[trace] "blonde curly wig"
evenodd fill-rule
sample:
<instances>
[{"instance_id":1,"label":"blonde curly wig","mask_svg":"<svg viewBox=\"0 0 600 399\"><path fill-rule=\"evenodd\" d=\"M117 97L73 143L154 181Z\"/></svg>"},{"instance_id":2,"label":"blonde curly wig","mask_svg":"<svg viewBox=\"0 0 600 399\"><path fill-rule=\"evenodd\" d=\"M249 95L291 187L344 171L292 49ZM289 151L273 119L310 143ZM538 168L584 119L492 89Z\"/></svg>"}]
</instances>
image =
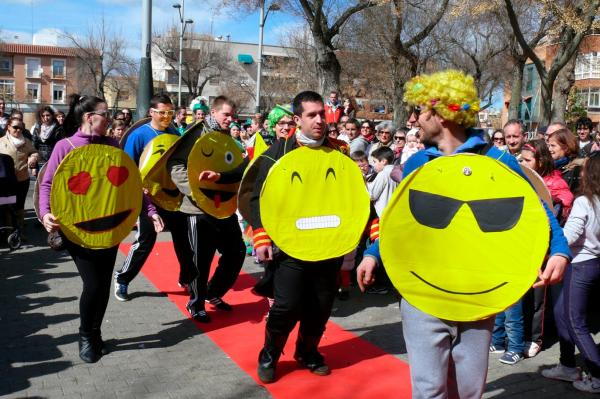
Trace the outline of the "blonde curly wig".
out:
<instances>
[{"instance_id":1,"label":"blonde curly wig","mask_svg":"<svg viewBox=\"0 0 600 399\"><path fill-rule=\"evenodd\" d=\"M435 110L440 116L446 120L454 122L465 127L472 127L476 125L480 104L473 78L457 70L446 70L426 75L420 75L413 78L405 84L404 101L412 105L416 105Z\"/></svg>"}]
</instances>

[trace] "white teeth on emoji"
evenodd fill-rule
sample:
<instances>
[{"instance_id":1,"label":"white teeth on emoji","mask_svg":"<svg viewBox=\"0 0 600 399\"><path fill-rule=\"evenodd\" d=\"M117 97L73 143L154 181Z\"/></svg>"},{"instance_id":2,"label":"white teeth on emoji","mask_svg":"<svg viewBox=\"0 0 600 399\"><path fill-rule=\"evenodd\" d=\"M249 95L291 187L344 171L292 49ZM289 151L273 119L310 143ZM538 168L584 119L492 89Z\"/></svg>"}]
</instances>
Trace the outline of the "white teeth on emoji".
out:
<instances>
[{"instance_id":1,"label":"white teeth on emoji","mask_svg":"<svg viewBox=\"0 0 600 399\"><path fill-rule=\"evenodd\" d=\"M296 222L296 228L300 230L322 229L329 228L335 228L339 226L341 222L339 217L334 215L327 216L320 216L304 218L299 218Z\"/></svg>"}]
</instances>

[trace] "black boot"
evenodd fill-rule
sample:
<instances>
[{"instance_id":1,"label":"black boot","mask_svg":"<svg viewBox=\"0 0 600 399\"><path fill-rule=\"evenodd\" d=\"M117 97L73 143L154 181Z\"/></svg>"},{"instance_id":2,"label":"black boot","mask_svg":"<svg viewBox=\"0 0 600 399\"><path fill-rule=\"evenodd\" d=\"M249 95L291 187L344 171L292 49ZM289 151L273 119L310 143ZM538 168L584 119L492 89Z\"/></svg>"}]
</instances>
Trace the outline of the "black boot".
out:
<instances>
[{"instance_id":1,"label":"black boot","mask_svg":"<svg viewBox=\"0 0 600 399\"><path fill-rule=\"evenodd\" d=\"M80 333L79 340L79 355L82 360L87 363L94 363L98 361L101 357L101 353L98 349L95 344L94 339L90 333Z\"/></svg>"},{"instance_id":2,"label":"black boot","mask_svg":"<svg viewBox=\"0 0 600 399\"><path fill-rule=\"evenodd\" d=\"M109 351L106 346L104 341L102 340L101 331L100 329L96 329L92 330L92 337L93 343L96 349L96 351L102 355L106 355L110 352Z\"/></svg>"},{"instance_id":3,"label":"black boot","mask_svg":"<svg viewBox=\"0 0 600 399\"><path fill-rule=\"evenodd\" d=\"M296 350L293 358L302 366L310 370L314 374L321 376L329 375L331 372L329 368L324 361L324 357L319 353L317 348L321 338L321 336L305 336L299 332L296 344Z\"/></svg>"},{"instance_id":4,"label":"black boot","mask_svg":"<svg viewBox=\"0 0 600 399\"><path fill-rule=\"evenodd\" d=\"M264 383L272 383L275 379L275 371L277 363L285 345L287 339L287 335L276 334L266 331L265 338L265 343L263 348L259 354L257 374L260 380Z\"/></svg>"}]
</instances>

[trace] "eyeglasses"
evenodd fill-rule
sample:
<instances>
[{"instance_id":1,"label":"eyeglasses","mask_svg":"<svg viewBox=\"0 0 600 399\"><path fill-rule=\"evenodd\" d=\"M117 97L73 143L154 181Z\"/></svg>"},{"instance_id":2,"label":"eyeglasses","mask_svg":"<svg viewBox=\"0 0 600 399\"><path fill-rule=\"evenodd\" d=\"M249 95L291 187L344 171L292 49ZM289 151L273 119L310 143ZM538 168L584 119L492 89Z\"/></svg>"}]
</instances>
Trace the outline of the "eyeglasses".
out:
<instances>
[{"instance_id":1,"label":"eyeglasses","mask_svg":"<svg viewBox=\"0 0 600 399\"><path fill-rule=\"evenodd\" d=\"M98 115L107 119L110 119L110 114L108 110L104 110L100 111L96 111L90 112L88 113L91 114Z\"/></svg>"},{"instance_id":2,"label":"eyeglasses","mask_svg":"<svg viewBox=\"0 0 600 399\"><path fill-rule=\"evenodd\" d=\"M151 107L151 111L156 113L160 115L162 117L168 117L166 116L172 117L175 113L175 111L173 110L160 110L152 108Z\"/></svg>"},{"instance_id":3,"label":"eyeglasses","mask_svg":"<svg viewBox=\"0 0 600 399\"><path fill-rule=\"evenodd\" d=\"M499 138L493 138L493 141L496 142L504 142L505 140L505 139L501 137Z\"/></svg>"},{"instance_id":4,"label":"eyeglasses","mask_svg":"<svg viewBox=\"0 0 600 399\"><path fill-rule=\"evenodd\" d=\"M411 110L411 114L414 114L416 118L418 118L422 110L420 106L413 106L413 108Z\"/></svg>"},{"instance_id":5,"label":"eyeglasses","mask_svg":"<svg viewBox=\"0 0 600 399\"><path fill-rule=\"evenodd\" d=\"M283 126L290 127L295 127L296 125L297 124L293 121L286 122L280 121L281 122L277 122L277 125L281 127L285 127Z\"/></svg>"},{"instance_id":6,"label":"eyeglasses","mask_svg":"<svg viewBox=\"0 0 600 399\"><path fill-rule=\"evenodd\" d=\"M22 127L18 125L13 125L15 126L9 126L14 130L23 130L23 128Z\"/></svg>"},{"instance_id":7,"label":"eyeglasses","mask_svg":"<svg viewBox=\"0 0 600 399\"><path fill-rule=\"evenodd\" d=\"M394 136L394 140L400 141L402 140L406 140L406 137L402 136Z\"/></svg>"},{"instance_id":8,"label":"eyeglasses","mask_svg":"<svg viewBox=\"0 0 600 399\"><path fill-rule=\"evenodd\" d=\"M370 126L362 126L361 129L370 129Z\"/></svg>"}]
</instances>

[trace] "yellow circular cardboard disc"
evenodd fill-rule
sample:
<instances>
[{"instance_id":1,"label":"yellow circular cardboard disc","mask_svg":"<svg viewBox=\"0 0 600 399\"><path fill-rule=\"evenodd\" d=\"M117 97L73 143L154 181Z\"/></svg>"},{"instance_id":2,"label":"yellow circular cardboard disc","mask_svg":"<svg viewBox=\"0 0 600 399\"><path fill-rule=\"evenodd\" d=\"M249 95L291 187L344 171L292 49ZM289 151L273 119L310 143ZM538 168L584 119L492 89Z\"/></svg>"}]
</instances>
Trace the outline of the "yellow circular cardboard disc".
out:
<instances>
[{"instance_id":1,"label":"yellow circular cardboard disc","mask_svg":"<svg viewBox=\"0 0 600 399\"><path fill-rule=\"evenodd\" d=\"M119 244L129 233L141 210L142 198L142 187L139 172L135 164L125 152L109 145L90 144L73 150L64 158L58 167L53 178L50 201L52 212L58 220L62 231L69 240L82 247L96 249L112 247Z\"/></svg>"},{"instance_id":2,"label":"yellow circular cardboard disc","mask_svg":"<svg viewBox=\"0 0 600 399\"><path fill-rule=\"evenodd\" d=\"M528 182L504 164L486 156L462 154L441 157L426 164L412 173L399 185L380 219L380 251L388 276L405 300L422 311L439 318L456 321L471 321L486 318L504 310L519 300L534 282L547 250L549 238L549 221L538 196Z\"/></svg>"},{"instance_id":3,"label":"yellow circular cardboard disc","mask_svg":"<svg viewBox=\"0 0 600 399\"><path fill-rule=\"evenodd\" d=\"M319 261L343 256L356 248L367 223L370 209L370 201L361 172L352 160L338 151L325 147L312 148L301 147L286 154L272 166L263 185L260 197L260 209L263 226L273 241L282 251L295 258L306 261Z\"/></svg>"},{"instance_id":4,"label":"yellow circular cardboard disc","mask_svg":"<svg viewBox=\"0 0 600 399\"><path fill-rule=\"evenodd\" d=\"M188 158L188 178L193 199L200 208L208 214L220 219L229 217L235 212L237 205L237 194L240 182L223 184L204 180L200 181L199 176L202 171L212 171L221 173L233 170L240 166L243 161L243 156L237 145L229 135L217 132L210 132L200 137L193 146Z\"/></svg>"},{"instance_id":5,"label":"yellow circular cardboard disc","mask_svg":"<svg viewBox=\"0 0 600 399\"><path fill-rule=\"evenodd\" d=\"M150 141L145 147L139 160L139 166L143 187L147 190L152 202L164 209L171 211L177 211L183 198L183 194L178 189L171 179L170 175L166 167L168 159L164 154L182 137L172 134L161 134Z\"/></svg>"}]
</instances>

